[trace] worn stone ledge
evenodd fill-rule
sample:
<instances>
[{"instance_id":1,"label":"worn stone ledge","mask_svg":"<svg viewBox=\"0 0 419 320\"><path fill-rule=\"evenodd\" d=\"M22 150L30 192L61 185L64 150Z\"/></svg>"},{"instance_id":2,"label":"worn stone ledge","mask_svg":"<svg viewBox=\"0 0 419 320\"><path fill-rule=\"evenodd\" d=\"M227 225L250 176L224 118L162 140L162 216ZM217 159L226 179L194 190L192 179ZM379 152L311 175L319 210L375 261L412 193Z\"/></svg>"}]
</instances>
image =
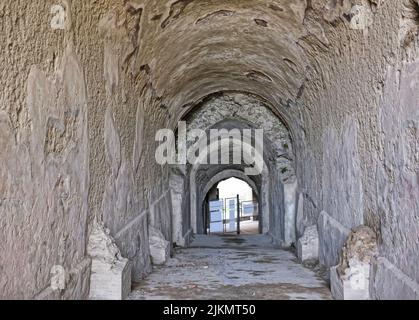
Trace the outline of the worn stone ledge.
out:
<instances>
[{"instance_id":1,"label":"worn stone ledge","mask_svg":"<svg viewBox=\"0 0 419 320\"><path fill-rule=\"evenodd\" d=\"M125 300L131 291L131 273L132 263L127 259L123 258L110 264L99 260L93 260L92 264L91 285L89 298L92 300Z\"/></svg>"},{"instance_id":2,"label":"worn stone ledge","mask_svg":"<svg viewBox=\"0 0 419 320\"><path fill-rule=\"evenodd\" d=\"M347 228L334 218L324 211L322 211L319 216L318 221L319 245L319 263L329 268L338 264L341 253L341 250L347 239L352 229Z\"/></svg>"},{"instance_id":3,"label":"worn stone ledge","mask_svg":"<svg viewBox=\"0 0 419 320\"><path fill-rule=\"evenodd\" d=\"M405 274L388 260L384 257L379 257L375 262L373 274L372 297L379 300L419 300L419 283L418 283Z\"/></svg>"},{"instance_id":4,"label":"worn stone ledge","mask_svg":"<svg viewBox=\"0 0 419 320\"><path fill-rule=\"evenodd\" d=\"M132 270L132 281L140 281L151 272L151 261L149 256L148 233L147 228L148 230L147 217L148 211L145 211L132 220L121 230L117 234L114 238L117 245L123 256L131 261L132 265L131 272Z\"/></svg>"},{"instance_id":5,"label":"worn stone ledge","mask_svg":"<svg viewBox=\"0 0 419 320\"><path fill-rule=\"evenodd\" d=\"M171 249L170 246L170 242L166 240L163 234L157 229L150 226L149 229L149 241L151 260L154 265L161 265L165 264L168 259L170 259L170 253Z\"/></svg>"},{"instance_id":6,"label":"worn stone ledge","mask_svg":"<svg viewBox=\"0 0 419 320\"><path fill-rule=\"evenodd\" d=\"M297 241L297 256L300 262L303 263L309 260L318 260L319 254L319 238L316 224L305 229L303 236Z\"/></svg>"}]
</instances>

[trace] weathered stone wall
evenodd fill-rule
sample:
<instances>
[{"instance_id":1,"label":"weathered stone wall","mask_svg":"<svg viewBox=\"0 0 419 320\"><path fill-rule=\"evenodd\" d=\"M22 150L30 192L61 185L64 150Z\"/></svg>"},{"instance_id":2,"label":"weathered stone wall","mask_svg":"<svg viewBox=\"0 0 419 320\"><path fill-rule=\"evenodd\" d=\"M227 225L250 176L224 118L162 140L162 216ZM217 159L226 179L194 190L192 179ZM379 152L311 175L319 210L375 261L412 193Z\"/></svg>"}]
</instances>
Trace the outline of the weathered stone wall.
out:
<instances>
[{"instance_id":1,"label":"weathered stone wall","mask_svg":"<svg viewBox=\"0 0 419 320\"><path fill-rule=\"evenodd\" d=\"M389 261L406 275L418 283L419 279L419 269L418 265L419 251L419 119L419 62L406 62L401 65L399 71L395 71L394 67L389 68L379 107L379 127L382 134L381 139L380 161L377 161L376 173L377 177L376 186L376 209L379 215L381 243L381 255ZM390 278L398 275L389 273L386 277ZM375 282L384 281L378 277ZM388 290L395 286L390 286L383 289ZM396 117L394 111L398 109Z\"/></svg>"},{"instance_id":2,"label":"weathered stone wall","mask_svg":"<svg viewBox=\"0 0 419 320\"><path fill-rule=\"evenodd\" d=\"M138 45L141 10L119 1L86 2L82 1L34 1L0 1L1 27L1 78L1 175L0 215L2 252L0 259L1 278L0 283L0 298L87 298L89 292L90 260L86 252L89 227L95 219L105 221L123 254L134 262L133 279L143 278L150 270L150 260L148 252L147 207L159 198L163 187L155 177L161 176L159 167L151 165L145 170L145 154L154 159L154 152L142 147L144 135L154 136L154 127L144 125L155 97L146 77L140 76L141 70L134 70L132 65ZM63 291L52 291L50 287L51 270L54 265L62 266L67 280ZM147 120L163 124L163 116L156 112ZM150 188L144 188L146 181L153 181Z\"/></svg>"},{"instance_id":3,"label":"weathered stone wall","mask_svg":"<svg viewBox=\"0 0 419 320\"><path fill-rule=\"evenodd\" d=\"M211 97L207 97L206 101L195 107L191 114L187 119L187 130L198 129L207 131L219 123L229 121L241 121L250 128L255 129L262 129L266 140L266 146L272 149L272 156L276 158L277 165L280 177L283 182L294 179L295 172L293 161L294 157L293 144L289 130L281 120L277 118L268 105L262 101L258 97L237 92L225 92Z\"/></svg>"},{"instance_id":4,"label":"weathered stone wall","mask_svg":"<svg viewBox=\"0 0 419 320\"><path fill-rule=\"evenodd\" d=\"M415 297L419 280L418 179L418 58L419 5L417 0L348 0L340 1L318 0L239 0L235 1L153 0L127 2L122 0L78 1L4 1L0 2L0 73L0 244L0 298L87 298L90 261L85 251L90 227L95 219L106 223L123 256L133 260L133 279L139 279L150 271L147 224L161 231L167 240L172 240L172 204L179 207L169 184L170 169L156 165L154 135L159 128L172 128L197 104L210 94L223 91L239 91L257 95L274 107L273 113L285 121L291 133L294 148L299 200L297 225L299 236L307 226L319 225L320 261L329 266L336 264L349 229L365 223L377 233L379 244L373 290L376 298ZM48 288L53 265L62 265L68 279L65 290L58 292Z\"/></svg>"},{"instance_id":5,"label":"weathered stone wall","mask_svg":"<svg viewBox=\"0 0 419 320\"><path fill-rule=\"evenodd\" d=\"M89 98L86 74L79 50L82 43L73 42L72 31L77 24L70 14L71 8L67 6L67 18L62 30L55 30L50 27L52 2L1 1L0 5L1 25L0 39L2 43L0 57L1 73L0 116L1 120L0 185L0 241L2 245L0 260L0 298L86 298L88 294L90 261L86 254L89 182L89 145L88 120ZM62 291L53 292L49 286L53 266L58 266L66 280Z\"/></svg>"},{"instance_id":6,"label":"weathered stone wall","mask_svg":"<svg viewBox=\"0 0 419 320\"><path fill-rule=\"evenodd\" d=\"M341 248L351 228L363 223L371 227L379 236L379 254L392 263L393 267L380 263L375 281L378 285L375 297L412 298L411 291L402 289L406 282L392 281L388 279L409 279L410 283L418 282L418 248L419 242L417 197L419 190L417 180L418 171L417 120L418 101L417 96L418 89L417 62L418 26L419 8L416 1L358 1L369 13L367 23L354 28L352 24L357 15L346 15L352 10L349 1L343 1L346 7L332 8L334 25L324 25L328 46L335 48L312 58L312 66L320 68L310 72L303 96L305 106L311 110L306 135L311 153L316 155L316 171L322 194L315 197L318 211L324 210L319 220L320 246L320 260L329 266L337 263ZM313 2L313 14L324 8ZM317 194L313 187L308 188L311 194Z\"/></svg>"}]
</instances>

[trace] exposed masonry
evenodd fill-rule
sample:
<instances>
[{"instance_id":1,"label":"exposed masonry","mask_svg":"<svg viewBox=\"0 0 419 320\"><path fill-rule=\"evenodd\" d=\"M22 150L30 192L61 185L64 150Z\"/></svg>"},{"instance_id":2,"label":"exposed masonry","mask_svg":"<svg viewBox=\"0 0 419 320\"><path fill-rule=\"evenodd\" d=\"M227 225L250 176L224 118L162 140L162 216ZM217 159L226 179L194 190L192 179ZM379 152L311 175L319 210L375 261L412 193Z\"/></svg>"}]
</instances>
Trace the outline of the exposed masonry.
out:
<instances>
[{"instance_id":1,"label":"exposed masonry","mask_svg":"<svg viewBox=\"0 0 419 320\"><path fill-rule=\"evenodd\" d=\"M185 118L187 127L187 136L194 130L202 130L210 136L210 129L224 129L228 131L235 129L241 130L248 129L263 129L264 139L264 146L263 155L264 167L260 177L247 177L259 195L259 206L261 214L261 222L260 231L271 235L276 242L289 246L296 241L295 235L296 185L293 145L291 134L283 122L260 97L238 92L224 92L206 97L194 107L192 112ZM173 201L174 209L177 213L176 224L174 228L188 232L192 229L196 233L201 233L205 231L203 219L204 215L202 210L208 190L221 180L213 181L213 177L221 175L225 172L237 171L244 174L246 165L242 159L242 163L216 166L208 165L195 165L189 164L172 168L171 179L174 193L181 191ZM177 235L175 243L188 243L184 236ZM178 149L191 147L192 141L187 142L186 146L182 146L183 141L178 141ZM224 179L231 177L223 174ZM217 154L221 153L220 146Z\"/></svg>"},{"instance_id":2,"label":"exposed masonry","mask_svg":"<svg viewBox=\"0 0 419 320\"><path fill-rule=\"evenodd\" d=\"M195 108L191 116L187 118L187 130L199 129L208 132L211 128L215 128L219 123L231 120L243 122L243 128L247 128L246 125L253 129L263 129L267 142L267 148L271 148L273 153L272 157L276 158L276 164L280 171L279 173L283 181L291 180L295 174L293 163L294 156L292 139L289 130L279 118L277 118L265 103L256 97L236 92L222 94L221 96L207 97L203 103Z\"/></svg>"},{"instance_id":3,"label":"exposed masonry","mask_svg":"<svg viewBox=\"0 0 419 320\"><path fill-rule=\"evenodd\" d=\"M140 281L152 271L150 248L162 247L167 258L166 242L173 255L173 244L188 245L193 237L191 203L182 196L192 188L189 168L162 167L154 161L155 133L160 128L175 129L179 120L196 117L193 122L207 127L218 123L224 115L217 110L230 110L230 127L245 123L276 125L265 138L270 141L265 159L268 171L253 180L266 207L265 231L282 244L299 243L314 248L318 241L318 259L338 285L334 272L341 261L342 249L353 230L361 226L368 227L377 239L377 257L370 260L369 299L399 298L418 299L419 261L419 6L418 0L385 1L381 0L262 0L200 1L196 0L64 1L51 8L52 3L40 1L3 1L0 5L0 66L0 252L0 298L87 299L91 288L92 272L97 266L87 250L96 222L102 224L131 269L120 268L120 297L131 281ZM200 169L195 189L203 191L208 177L219 173ZM150 230L159 237L150 243ZM202 104L211 106L195 113Z\"/></svg>"}]
</instances>

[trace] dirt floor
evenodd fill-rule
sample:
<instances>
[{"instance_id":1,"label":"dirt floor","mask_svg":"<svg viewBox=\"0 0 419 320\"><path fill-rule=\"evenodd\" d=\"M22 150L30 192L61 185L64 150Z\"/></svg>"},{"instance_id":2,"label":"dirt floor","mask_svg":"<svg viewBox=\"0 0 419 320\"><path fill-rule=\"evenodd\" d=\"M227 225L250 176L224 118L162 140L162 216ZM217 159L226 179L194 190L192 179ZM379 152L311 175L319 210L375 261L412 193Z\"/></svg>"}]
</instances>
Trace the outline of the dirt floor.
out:
<instances>
[{"instance_id":1,"label":"dirt floor","mask_svg":"<svg viewBox=\"0 0 419 320\"><path fill-rule=\"evenodd\" d=\"M197 236L190 248L177 249L174 258L170 259L166 265L161 267L155 267L152 274L145 280L135 285L129 299L135 300L170 299L194 299L198 300L203 299L217 300L222 299L230 300L235 299L243 300L250 299L293 299L308 300L331 299L330 291L325 282L313 271L298 264L295 255L291 252L275 247L268 236L260 235L244 235L238 237L234 235L213 235L211 236Z\"/></svg>"}]
</instances>

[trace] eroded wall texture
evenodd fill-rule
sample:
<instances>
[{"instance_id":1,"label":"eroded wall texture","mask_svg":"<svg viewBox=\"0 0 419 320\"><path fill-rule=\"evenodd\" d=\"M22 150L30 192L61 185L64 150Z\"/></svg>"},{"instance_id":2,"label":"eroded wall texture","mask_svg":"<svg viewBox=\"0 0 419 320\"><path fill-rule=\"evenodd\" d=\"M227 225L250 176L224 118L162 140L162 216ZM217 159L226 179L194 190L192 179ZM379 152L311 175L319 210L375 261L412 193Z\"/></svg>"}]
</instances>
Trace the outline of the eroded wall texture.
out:
<instances>
[{"instance_id":1,"label":"eroded wall texture","mask_svg":"<svg viewBox=\"0 0 419 320\"><path fill-rule=\"evenodd\" d=\"M104 222L123 255L133 261L132 278L139 281L151 271L148 242L148 225L159 229L167 240L176 239L176 195L170 186L171 168L156 164L154 135L159 128L172 128L208 95L219 92L236 91L259 96L286 124L292 136L294 168L298 183L297 235L307 227L317 224L320 238L320 262L328 267L337 264L342 247L351 228L365 223L378 235L379 251L372 288L374 298L418 298L419 267L419 128L419 58L418 54L419 4L417 0L294 0L263 0L211 1L185 0L13 1L0 0L0 298L88 298L90 263L86 248L93 221ZM62 290L51 290L51 270L58 265L66 280Z\"/></svg>"}]
</instances>

